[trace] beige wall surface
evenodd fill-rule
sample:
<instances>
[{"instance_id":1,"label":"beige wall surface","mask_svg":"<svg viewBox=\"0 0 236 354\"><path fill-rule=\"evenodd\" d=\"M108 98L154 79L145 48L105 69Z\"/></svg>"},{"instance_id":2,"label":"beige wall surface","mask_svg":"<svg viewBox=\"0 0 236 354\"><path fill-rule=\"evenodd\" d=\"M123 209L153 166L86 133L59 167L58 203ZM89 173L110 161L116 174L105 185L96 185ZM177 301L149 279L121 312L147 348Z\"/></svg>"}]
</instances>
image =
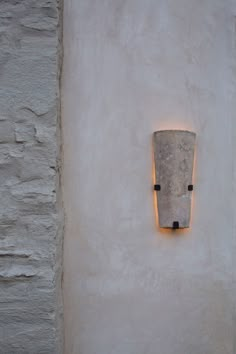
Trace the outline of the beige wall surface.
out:
<instances>
[{"instance_id":1,"label":"beige wall surface","mask_svg":"<svg viewBox=\"0 0 236 354\"><path fill-rule=\"evenodd\" d=\"M235 320L235 220L235 173L234 169L236 129L235 125L236 77L236 2L228 0L64 0L64 60L62 109L64 149L64 200L66 212L66 231L64 249L64 297L66 354L236 354L234 340L236 327ZM152 185L152 134L154 130L182 128L197 132L197 151L194 181L195 186L191 230L175 234L163 232L156 226Z\"/></svg>"}]
</instances>

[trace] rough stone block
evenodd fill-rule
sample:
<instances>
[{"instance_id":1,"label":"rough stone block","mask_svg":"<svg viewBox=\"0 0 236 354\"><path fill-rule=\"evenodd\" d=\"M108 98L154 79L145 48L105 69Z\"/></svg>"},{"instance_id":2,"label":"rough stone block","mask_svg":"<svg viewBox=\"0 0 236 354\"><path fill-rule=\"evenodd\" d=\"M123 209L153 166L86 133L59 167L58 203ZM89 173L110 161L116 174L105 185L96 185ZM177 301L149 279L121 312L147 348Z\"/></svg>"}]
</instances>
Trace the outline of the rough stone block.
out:
<instances>
[{"instance_id":1,"label":"rough stone block","mask_svg":"<svg viewBox=\"0 0 236 354\"><path fill-rule=\"evenodd\" d=\"M6 0L0 1L1 35L0 58L0 105L1 109L0 126L0 251L0 354L12 354L41 353L59 354L63 352L61 284L62 236L62 226L63 222L58 173L60 164L59 151L60 121L59 98L60 58L60 0Z\"/></svg>"}]
</instances>

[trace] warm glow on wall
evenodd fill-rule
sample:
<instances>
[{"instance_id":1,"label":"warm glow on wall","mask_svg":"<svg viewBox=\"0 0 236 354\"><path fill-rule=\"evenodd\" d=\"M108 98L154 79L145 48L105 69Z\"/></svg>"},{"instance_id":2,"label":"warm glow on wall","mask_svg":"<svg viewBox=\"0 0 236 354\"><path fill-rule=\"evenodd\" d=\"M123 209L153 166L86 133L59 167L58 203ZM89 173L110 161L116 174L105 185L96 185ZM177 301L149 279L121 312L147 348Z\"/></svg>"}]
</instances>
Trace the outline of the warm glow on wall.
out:
<instances>
[{"instance_id":1,"label":"warm glow on wall","mask_svg":"<svg viewBox=\"0 0 236 354\"><path fill-rule=\"evenodd\" d=\"M191 197L193 188L192 181L195 144L196 134L192 132L184 130L164 130L160 131L154 132L153 141L154 151L155 173L155 182L154 189L157 194L157 200L159 225L161 228L178 229L189 228L190 224L191 210Z\"/></svg>"}]
</instances>

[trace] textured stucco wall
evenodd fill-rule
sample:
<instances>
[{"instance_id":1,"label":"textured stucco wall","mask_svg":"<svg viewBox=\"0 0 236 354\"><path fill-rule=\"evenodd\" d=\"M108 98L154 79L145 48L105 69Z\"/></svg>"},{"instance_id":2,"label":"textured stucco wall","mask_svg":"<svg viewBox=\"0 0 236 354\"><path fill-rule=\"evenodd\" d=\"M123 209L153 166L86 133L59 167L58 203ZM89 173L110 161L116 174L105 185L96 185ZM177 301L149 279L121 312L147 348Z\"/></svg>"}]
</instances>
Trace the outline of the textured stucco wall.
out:
<instances>
[{"instance_id":1,"label":"textured stucco wall","mask_svg":"<svg viewBox=\"0 0 236 354\"><path fill-rule=\"evenodd\" d=\"M60 106L59 93L60 51L60 19L61 9L58 0L0 0L0 7L0 194L1 198L0 211L0 354L57 354L62 352L62 338L61 323L62 311L60 291L61 271L62 214L60 198L60 182L58 177L60 136L59 131Z\"/></svg>"},{"instance_id":2,"label":"textured stucco wall","mask_svg":"<svg viewBox=\"0 0 236 354\"><path fill-rule=\"evenodd\" d=\"M236 197L235 193L236 91L236 1L226 0L66 0L64 7L64 63L62 116L64 141L64 179L66 216L64 294L66 354L236 354L235 291L235 227ZM186 128L197 132L197 152L192 227L189 231L174 237L157 229L154 216L152 182L152 131L166 128Z\"/></svg>"}]
</instances>

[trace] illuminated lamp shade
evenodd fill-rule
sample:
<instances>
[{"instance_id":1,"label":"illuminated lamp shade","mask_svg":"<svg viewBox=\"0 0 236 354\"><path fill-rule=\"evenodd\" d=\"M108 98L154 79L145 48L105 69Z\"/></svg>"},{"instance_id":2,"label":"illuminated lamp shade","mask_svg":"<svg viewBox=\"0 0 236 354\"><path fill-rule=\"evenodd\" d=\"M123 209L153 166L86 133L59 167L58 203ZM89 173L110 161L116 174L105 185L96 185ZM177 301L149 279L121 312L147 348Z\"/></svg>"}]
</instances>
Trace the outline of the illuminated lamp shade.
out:
<instances>
[{"instance_id":1,"label":"illuminated lamp shade","mask_svg":"<svg viewBox=\"0 0 236 354\"><path fill-rule=\"evenodd\" d=\"M190 228L191 206L192 191L193 189L192 180L196 134L192 132L183 130L163 130L154 132L153 137L155 172L156 183L154 186L157 196L158 214L159 224L160 228L168 228L175 229Z\"/></svg>"}]
</instances>

